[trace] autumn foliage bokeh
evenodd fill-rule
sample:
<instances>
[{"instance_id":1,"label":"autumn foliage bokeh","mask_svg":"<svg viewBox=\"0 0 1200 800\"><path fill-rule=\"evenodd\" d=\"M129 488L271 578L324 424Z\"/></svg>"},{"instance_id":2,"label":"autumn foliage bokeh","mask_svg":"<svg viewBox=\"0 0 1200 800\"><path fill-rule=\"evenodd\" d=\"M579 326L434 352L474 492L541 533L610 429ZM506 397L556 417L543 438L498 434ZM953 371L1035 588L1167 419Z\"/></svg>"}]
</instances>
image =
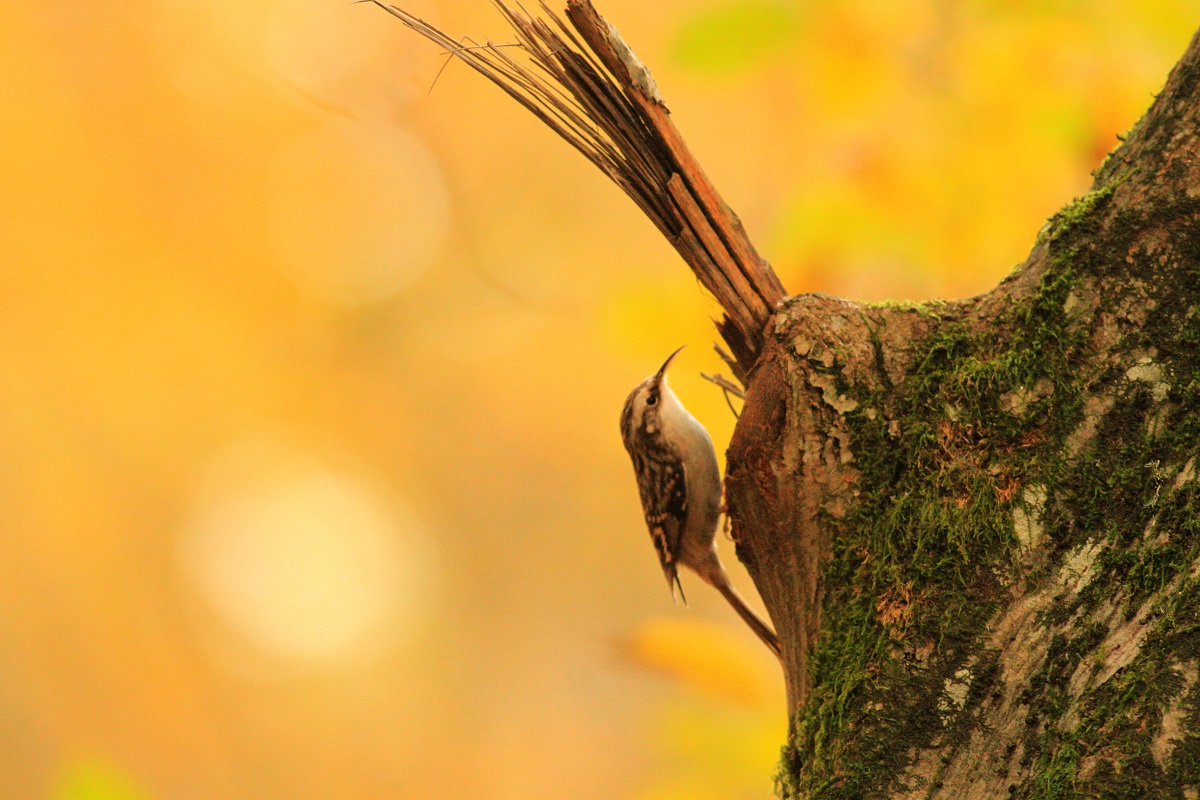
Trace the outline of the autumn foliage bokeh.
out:
<instances>
[{"instance_id":1,"label":"autumn foliage bokeh","mask_svg":"<svg viewBox=\"0 0 1200 800\"><path fill-rule=\"evenodd\" d=\"M685 576L691 608L672 607L640 518L634 483L615 428L624 394L680 343L690 345L673 369L673 385L723 449L735 421L720 392L697 375L721 369L710 349L715 308L664 241L616 189L495 89L432 49L377 8L335 0L102 0L0 4L0 330L0 797L72 800L151 798L401 798L709 800L765 797L785 725L777 666L719 599ZM1088 186L1092 171L1146 107L1200 19L1195 0L805 0L597 0L654 72L681 130L790 292L821 291L866 301L964 296L989 289L1024 257L1044 219ZM485 0L412 0L403 5L452 32L507 41L502 21Z\"/></svg>"}]
</instances>

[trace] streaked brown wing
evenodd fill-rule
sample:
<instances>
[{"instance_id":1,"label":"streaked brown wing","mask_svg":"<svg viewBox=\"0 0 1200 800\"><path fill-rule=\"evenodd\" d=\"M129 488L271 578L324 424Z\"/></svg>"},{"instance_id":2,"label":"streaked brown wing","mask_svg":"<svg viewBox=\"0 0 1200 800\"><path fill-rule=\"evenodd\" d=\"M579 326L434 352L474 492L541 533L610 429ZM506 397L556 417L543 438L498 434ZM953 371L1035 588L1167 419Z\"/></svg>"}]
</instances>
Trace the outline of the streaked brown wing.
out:
<instances>
[{"instance_id":1,"label":"streaked brown wing","mask_svg":"<svg viewBox=\"0 0 1200 800\"><path fill-rule=\"evenodd\" d=\"M685 477L682 464L668 452L658 453L653 451L632 456L637 473L640 496L646 522L664 570L669 567L673 569L678 553L687 511Z\"/></svg>"}]
</instances>

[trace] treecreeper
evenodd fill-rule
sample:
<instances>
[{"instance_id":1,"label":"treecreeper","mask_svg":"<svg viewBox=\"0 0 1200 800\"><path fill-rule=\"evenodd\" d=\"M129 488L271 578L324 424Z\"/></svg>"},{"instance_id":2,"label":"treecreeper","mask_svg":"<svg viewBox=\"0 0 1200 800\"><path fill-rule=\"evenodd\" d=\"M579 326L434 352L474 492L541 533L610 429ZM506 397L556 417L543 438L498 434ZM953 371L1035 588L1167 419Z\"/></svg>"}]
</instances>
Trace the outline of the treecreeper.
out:
<instances>
[{"instance_id":1,"label":"treecreeper","mask_svg":"<svg viewBox=\"0 0 1200 800\"><path fill-rule=\"evenodd\" d=\"M659 370L636 386L626 399L620 418L621 437L632 461L647 526L672 595L683 594L677 567L687 566L723 596L777 658L781 654L775 632L747 604L732 585L716 549L716 534L722 507L722 482L713 443L705 427L687 411L668 384L667 369L683 347L670 355Z\"/></svg>"}]
</instances>

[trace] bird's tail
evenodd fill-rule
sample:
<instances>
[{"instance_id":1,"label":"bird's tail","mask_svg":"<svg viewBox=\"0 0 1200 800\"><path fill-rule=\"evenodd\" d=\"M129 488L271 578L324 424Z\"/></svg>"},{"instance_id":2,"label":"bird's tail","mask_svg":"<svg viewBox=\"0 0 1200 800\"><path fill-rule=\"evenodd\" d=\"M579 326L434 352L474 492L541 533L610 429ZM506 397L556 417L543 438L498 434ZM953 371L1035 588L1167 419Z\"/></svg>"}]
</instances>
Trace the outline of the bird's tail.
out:
<instances>
[{"instance_id":1,"label":"bird's tail","mask_svg":"<svg viewBox=\"0 0 1200 800\"><path fill-rule=\"evenodd\" d=\"M773 653L777 658L781 658L781 652L776 634L768 624L750 608L733 586L723 568L718 562L716 569L711 570L710 574L701 576L722 594L738 614Z\"/></svg>"},{"instance_id":2,"label":"bird's tail","mask_svg":"<svg viewBox=\"0 0 1200 800\"><path fill-rule=\"evenodd\" d=\"M672 594L673 601L678 604L682 598L684 606L688 605L678 573L677 566L673 563L664 567L664 573Z\"/></svg>"}]
</instances>

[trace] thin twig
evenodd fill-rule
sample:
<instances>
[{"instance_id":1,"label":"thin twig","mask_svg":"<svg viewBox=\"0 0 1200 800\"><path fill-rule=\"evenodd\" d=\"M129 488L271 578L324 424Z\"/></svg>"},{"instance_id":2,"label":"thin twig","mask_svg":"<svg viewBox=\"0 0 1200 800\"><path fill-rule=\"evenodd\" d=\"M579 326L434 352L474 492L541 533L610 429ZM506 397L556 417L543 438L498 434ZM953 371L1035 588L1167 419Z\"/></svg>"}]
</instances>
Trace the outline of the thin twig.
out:
<instances>
[{"instance_id":1,"label":"thin twig","mask_svg":"<svg viewBox=\"0 0 1200 800\"><path fill-rule=\"evenodd\" d=\"M714 344L714 350L726 365L736 372L737 362L727 351L718 344Z\"/></svg>"},{"instance_id":2,"label":"thin twig","mask_svg":"<svg viewBox=\"0 0 1200 800\"><path fill-rule=\"evenodd\" d=\"M745 396L744 392L739 386L720 375L711 375L701 372L701 377L717 385L722 390L725 401L736 419L740 419L740 413L734 406L730 398L731 394L745 402Z\"/></svg>"},{"instance_id":3,"label":"thin twig","mask_svg":"<svg viewBox=\"0 0 1200 800\"><path fill-rule=\"evenodd\" d=\"M445 51L446 60L439 69L434 78L427 92L426 97L430 96L438 81L447 67L458 53L458 51L464 50L481 49L493 46L498 47L520 47L520 43L505 43L494 45L489 44L481 45L465 45L464 42L470 41L470 37L464 36L458 40L459 47L452 50Z\"/></svg>"},{"instance_id":4,"label":"thin twig","mask_svg":"<svg viewBox=\"0 0 1200 800\"><path fill-rule=\"evenodd\" d=\"M732 381L719 374L711 375L701 372L701 377L713 383L727 392L744 401L745 399L745 393L742 388Z\"/></svg>"}]
</instances>

